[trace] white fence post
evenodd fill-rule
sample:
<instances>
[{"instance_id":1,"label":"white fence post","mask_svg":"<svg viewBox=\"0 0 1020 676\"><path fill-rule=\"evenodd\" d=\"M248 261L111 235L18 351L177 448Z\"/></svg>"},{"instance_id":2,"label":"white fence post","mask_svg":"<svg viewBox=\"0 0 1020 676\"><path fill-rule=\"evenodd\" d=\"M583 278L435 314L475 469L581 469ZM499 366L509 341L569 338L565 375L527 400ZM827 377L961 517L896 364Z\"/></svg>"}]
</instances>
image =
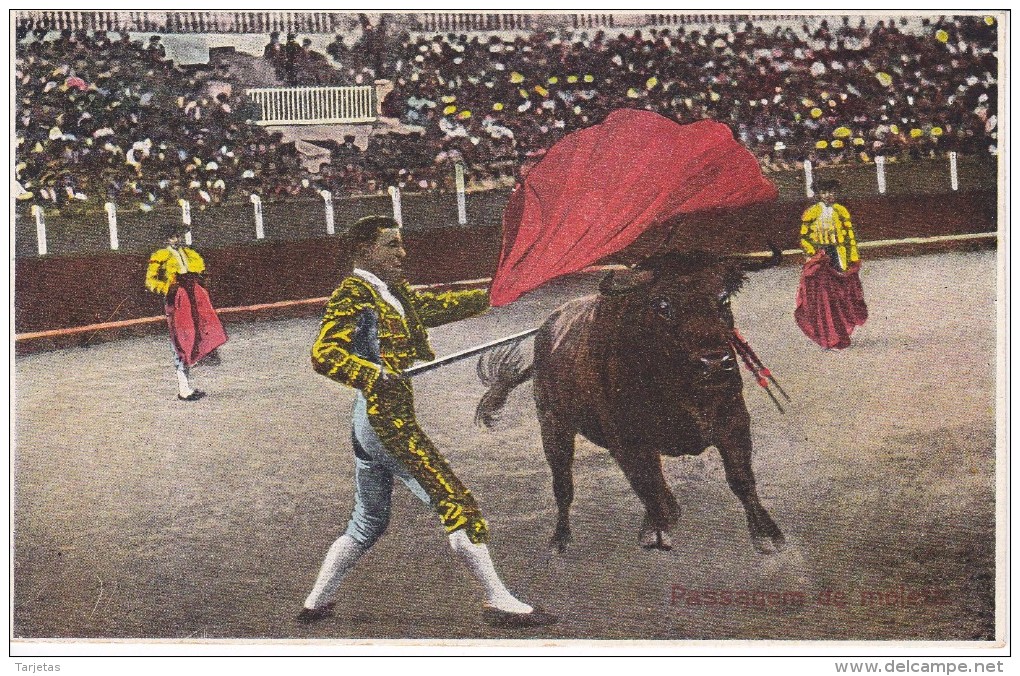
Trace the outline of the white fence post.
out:
<instances>
[{"instance_id":1,"label":"white fence post","mask_svg":"<svg viewBox=\"0 0 1020 676\"><path fill-rule=\"evenodd\" d=\"M886 190L885 161L885 156L877 156L875 159L877 175L878 190L879 194L885 194Z\"/></svg>"},{"instance_id":2,"label":"white fence post","mask_svg":"<svg viewBox=\"0 0 1020 676\"><path fill-rule=\"evenodd\" d=\"M953 191L958 191L959 187L958 177L957 154L955 151L949 153L951 187Z\"/></svg>"},{"instance_id":3,"label":"white fence post","mask_svg":"<svg viewBox=\"0 0 1020 676\"><path fill-rule=\"evenodd\" d=\"M323 189L320 194L324 201L325 216L326 222L326 230L327 234L331 235L335 234L335 218L332 195L329 190Z\"/></svg>"},{"instance_id":4,"label":"white fence post","mask_svg":"<svg viewBox=\"0 0 1020 676\"><path fill-rule=\"evenodd\" d=\"M191 216L190 204L187 200L179 199L179 203L182 211L181 218L183 225L187 226L187 229L185 233L185 244L190 247L192 243L192 234L190 228L192 223Z\"/></svg>"},{"instance_id":5,"label":"white fence post","mask_svg":"<svg viewBox=\"0 0 1020 676\"><path fill-rule=\"evenodd\" d=\"M457 205L458 211L458 224L463 225L467 225L466 204L464 168L459 162L455 166L456 178Z\"/></svg>"},{"instance_id":6,"label":"white fence post","mask_svg":"<svg viewBox=\"0 0 1020 676\"><path fill-rule=\"evenodd\" d=\"M262 201L259 195L252 194L249 199L253 205L255 222L256 239L264 239L264 225L263 218Z\"/></svg>"},{"instance_id":7,"label":"white fence post","mask_svg":"<svg viewBox=\"0 0 1020 676\"><path fill-rule=\"evenodd\" d=\"M804 165L805 187L806 197L814 197L812 164L811 164L810 160L805 160Z\"/></svg>"},{"instance_id":8,"label":"white fence post","mask_svg":"<svg viewBox=\"0 0 1020 676\"><path fill-rule=\"evenodd\" d=\"M33 205L31 210L36 222L38 255L42 256L47 254L47 250L46 229L43 210L39 205Z\"/></svg>"},{"instance_id":9,"label":"white fence post","mask_svg":"<svg viewBox=\"0 0 1020 676\"><path fill-rule=\"evenodd\" d=\"M116 205L112 202L105 203L105 207L108 217L110 244L111 250L119 250L119 244Z\"/></svg>"},{"instance_id":10,"label":"white fence post","mask_svg":"<svg viewBox=\"0 0 1020 676\"><path fill-rule=\"evenodd\" d=\"M396 221L399 227L403 227L402 218L401 196L399 188L391 185L388 189L392 199L393 213L393 217Z\"/></svg>"}]
</instances>

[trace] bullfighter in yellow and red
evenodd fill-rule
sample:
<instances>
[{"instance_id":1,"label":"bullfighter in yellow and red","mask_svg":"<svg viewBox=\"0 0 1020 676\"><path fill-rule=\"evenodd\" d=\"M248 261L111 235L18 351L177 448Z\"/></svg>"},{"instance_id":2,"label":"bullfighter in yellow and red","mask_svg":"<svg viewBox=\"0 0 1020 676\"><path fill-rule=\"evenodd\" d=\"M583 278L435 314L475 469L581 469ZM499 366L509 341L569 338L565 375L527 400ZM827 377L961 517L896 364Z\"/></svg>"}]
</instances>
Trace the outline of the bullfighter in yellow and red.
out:
<instances>
[{"instance_id":1,"label":"bullfighter in yellow and red","mask_svg":"<svg viewBox=\"0 0 1020 676\"><path fill-rule=\"evenodd\" d=\"M807 209L803 214L800 232L800 244L807 260L803 268L796 301L795 320L806 335L825 349L842 349L850 346L850 336L856 327L864 324L868 316L859 274L861 264L855 235L849 211L835 200L839 185L836 181L821 181L818 186L820 201Z\"/></svg>"},{"instance_id":2,"label":"bullfighter in yellow and red","mask_svg":"<svg viewBox=\"0 0 1020 676\"><path fill-rule=\"evenodd\" d=\"M167 246L152 253L148 264L145 283L147 290L165 296L165 308L178 383L178 398L183 401L196 401L205 396L205 392L191 387L189 380L190 368L204 358L219 360L215 352L228 338L211 302L203 277L206 267L203 259L193 248L183 245L182 239L188 228L168 223L163 228Z\"/></svg>"}]
</instances>

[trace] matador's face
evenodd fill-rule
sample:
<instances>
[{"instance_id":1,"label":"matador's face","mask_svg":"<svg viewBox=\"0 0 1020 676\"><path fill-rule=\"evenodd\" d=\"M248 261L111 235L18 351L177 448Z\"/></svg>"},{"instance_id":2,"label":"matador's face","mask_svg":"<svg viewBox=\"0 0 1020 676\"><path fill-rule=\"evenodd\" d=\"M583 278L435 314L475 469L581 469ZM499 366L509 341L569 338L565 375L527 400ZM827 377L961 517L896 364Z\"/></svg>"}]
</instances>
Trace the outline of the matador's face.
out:
<instances>
[{"instance_id":1,"label":"matador's face","mask_svg":"<svg viewBox=\"0 0 1020 676\"><path fill-rule=\"evenodd\" d=\"M375 242L365 250L364 254L360 258L360 262L366 269L374 274L387 284L400 282L404 280L403 261L406 255L401 235L397 228L380 230Z\"/></svg>"}]
</instances>

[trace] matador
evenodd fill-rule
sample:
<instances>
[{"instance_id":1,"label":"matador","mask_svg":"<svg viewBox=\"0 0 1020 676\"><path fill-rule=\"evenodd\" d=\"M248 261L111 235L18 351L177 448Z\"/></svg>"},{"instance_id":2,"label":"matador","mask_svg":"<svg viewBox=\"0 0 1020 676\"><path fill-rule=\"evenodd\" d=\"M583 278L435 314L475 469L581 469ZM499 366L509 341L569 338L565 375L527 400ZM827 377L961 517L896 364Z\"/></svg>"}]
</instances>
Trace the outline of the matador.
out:
<instances>
[{"instance_id":1,"label":"matador","mask_svg":"<svg viewBox=\"0 0 1020 676\"><path fill-rule=\"evenodd\" d=\"M350 245L354 259L351 273L341 282L328 301L311 355L314 370L355 390L352 439L355 458L355 507L345 532L330 547L314 587L297 619L307 623L332 615L335 595L344 576L383 533L388 524L394 477L438 513L453 548L481 584L486 594L482 617L492 625L509 627L540 626L556 621L555 616L521 601L508 591L495 570L487 547L488 527L474 496L464 485L416 420L411 382L402 373L415 362L435 359L426 329L477 315L488 308L488 293L482 289L433 291L413 289L403 277L402 262L406 255L399 227L392 218L376 216L360 220L351 228Z\"/></svg>"}]
</instances>

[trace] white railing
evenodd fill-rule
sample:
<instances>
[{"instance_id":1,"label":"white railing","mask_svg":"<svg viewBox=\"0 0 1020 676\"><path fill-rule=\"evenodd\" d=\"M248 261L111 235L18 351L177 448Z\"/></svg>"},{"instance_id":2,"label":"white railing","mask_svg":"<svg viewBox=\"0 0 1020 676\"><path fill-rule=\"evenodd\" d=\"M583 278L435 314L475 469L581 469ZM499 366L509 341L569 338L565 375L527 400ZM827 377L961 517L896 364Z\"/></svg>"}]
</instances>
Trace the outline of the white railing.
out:
<instances>
[{"instance_id":1,"label":"white railing","mask_svg":"<svg viewBox=\"0 0 1020 676\"><path fill-rule=\"evenodd\" d=\"M811 17L796 15L779 14L773 15L753 14L648 14L645 19L646 26L674 26L708 24L743 24L749 22L786 22L801 21Z\"/></svg>"},{"instance_id":2,"label":"white railing","mask_svg":"<svg viewBox=\"0 0 1020 676\"><path fill-rule=\"evenodd\" d=\"M261 120L256 124L263 125L326 124L344 124L376 121L373 86L350 86L346 87L308 87L247 89L247 96L261 108Z\"/></svg>"},{"instance_id":3,"label":"white railing","mask_svg":"<svg viewBox=\"0 0 1020 676\"><path fill-rule=\"evenodd\" d=\"M285 32L327 34L353 30L360 23L357 14L328 11L312 12L250 11L161 11L147 10L141 11L17 10L16 16L17 25L30 29L65 30L93 30L171 33L254 33Z\"/></svg>"},{"instance_id":4,"label":"white railing","mask_svg":"<svg viewBox=\"0 0 1020 676\"><path fill-rule=\"evenodd\" d=\"M535 15L518 13L416 13L407 15L411 20L411 28L418 32L434 32L463 31L468 32L518 30L530 30L536 26Z\"/></svg>"}]
</instances>

